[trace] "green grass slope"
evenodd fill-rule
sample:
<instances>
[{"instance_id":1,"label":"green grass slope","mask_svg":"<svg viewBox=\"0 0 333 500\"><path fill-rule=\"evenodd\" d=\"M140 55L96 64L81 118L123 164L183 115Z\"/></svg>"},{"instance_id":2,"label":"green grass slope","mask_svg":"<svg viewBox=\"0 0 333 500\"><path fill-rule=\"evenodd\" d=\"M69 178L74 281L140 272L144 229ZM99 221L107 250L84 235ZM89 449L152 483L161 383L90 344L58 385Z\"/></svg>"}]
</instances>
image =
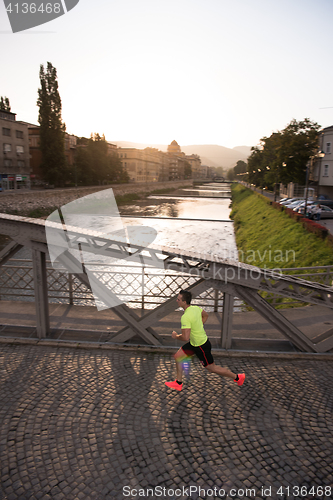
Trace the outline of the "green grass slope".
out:
<instances>
[{"instance_id":1,"label":"green grass slope","mask_svg":"<svg viewBox=\"0 0 333 500\"><path fill-rule=\"evenodd\" d=\"M232 186L232 211L230 216L234 221L235 232L240 261L263 268L280 268L307 267L329 265L333 265L333 249L328 243L317 236L308 232L301 224L289 218L287 214L278 211L271 206L264 199L243 186L238 184Z\"/></svg>"}]
</instances>

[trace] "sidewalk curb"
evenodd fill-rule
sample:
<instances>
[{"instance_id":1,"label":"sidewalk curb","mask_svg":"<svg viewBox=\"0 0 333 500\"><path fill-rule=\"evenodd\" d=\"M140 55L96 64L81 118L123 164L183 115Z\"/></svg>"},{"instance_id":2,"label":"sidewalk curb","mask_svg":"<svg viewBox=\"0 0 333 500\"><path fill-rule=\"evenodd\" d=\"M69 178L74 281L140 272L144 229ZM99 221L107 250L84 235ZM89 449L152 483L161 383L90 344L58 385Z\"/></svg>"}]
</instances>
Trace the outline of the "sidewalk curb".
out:
<instances>
[{"instance_id":1,"label":"sidewalk curb","mask_svg":"<svg viewBox=\"0 0 333 500\"><path fill-rule=\"evenodd\" d=\"M154 346L135 344L118 344L81 341L75 341L40 339L31 339L16 337L0 337L0 344L19 345L24 345L59 348L92 349L110 350L144 352L155 354L174 354L178 347ZM231 350L213 349L213 355L217 358L238 358L242 357L255 358L274 359L274 358L291 360L295 359L305 359L315 361L333 361L333 353L311 353L295 352L249 351Z\"/></svg>"}]
</instances>

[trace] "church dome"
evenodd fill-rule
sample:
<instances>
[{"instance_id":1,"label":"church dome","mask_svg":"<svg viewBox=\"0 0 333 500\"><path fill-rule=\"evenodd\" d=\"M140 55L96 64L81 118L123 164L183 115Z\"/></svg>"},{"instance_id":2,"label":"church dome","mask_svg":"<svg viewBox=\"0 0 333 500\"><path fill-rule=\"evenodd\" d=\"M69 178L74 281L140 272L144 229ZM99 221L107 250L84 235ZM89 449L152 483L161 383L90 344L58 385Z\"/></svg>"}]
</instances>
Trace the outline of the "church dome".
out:
<instances>
[{"instance_id":1,"label":"church dome","mask_svg":"<svg viewBox=\"0 0 333 500\"><path fill-rule=\"evenodd\" d=\"M177 142L178 141L173 140L169 146L168 145L167 151L170 153L181 153L181 149Z\"/></svg>"}]
</instances>

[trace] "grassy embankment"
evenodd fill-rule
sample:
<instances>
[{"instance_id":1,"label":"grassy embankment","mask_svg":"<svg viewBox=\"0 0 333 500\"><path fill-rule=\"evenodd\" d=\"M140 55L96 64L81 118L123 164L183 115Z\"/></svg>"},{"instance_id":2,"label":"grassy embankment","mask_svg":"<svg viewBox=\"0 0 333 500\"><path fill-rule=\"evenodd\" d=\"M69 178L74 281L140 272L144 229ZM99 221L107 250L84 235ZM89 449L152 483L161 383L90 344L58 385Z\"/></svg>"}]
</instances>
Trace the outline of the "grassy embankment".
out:
<instances>
[{"instance_id":1,"label":"grassy embankment","mask_svg":"<svg viewBox=\"0 0 333 500\"><path fill-rule=\"evenodd\" d=\"M286 213L280 212L268 204L261 196L254 193L249 189L241 185L232 185L232 210L230 217L234 222L236 240L240 261L263 268L288 268L333 265L333 248L328 242L315 235L310 233L299 223L289 217Z\"/></svg>"}]
</instances>

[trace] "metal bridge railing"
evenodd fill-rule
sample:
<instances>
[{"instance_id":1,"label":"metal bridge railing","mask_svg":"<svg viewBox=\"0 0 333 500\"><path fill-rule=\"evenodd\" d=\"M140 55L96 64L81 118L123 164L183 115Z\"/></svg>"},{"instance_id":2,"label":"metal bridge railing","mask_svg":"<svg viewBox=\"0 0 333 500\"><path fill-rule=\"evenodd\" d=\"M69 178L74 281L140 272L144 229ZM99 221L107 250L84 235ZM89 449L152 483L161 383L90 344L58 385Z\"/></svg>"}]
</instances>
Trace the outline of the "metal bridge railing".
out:
<instances>
[{"instance_id":1,"label":"metal bridge railing","mask_svg":"<svg viewBox=\"0 0 333 500\"><path fill-rule=\"evenodd\" d=\"M330 286L332 286L333 280L333 265L331 266L301 267L302 268L283 268L282 270L284 275L288 275L303 279L312 282L314 282ZM281 308L289 306L298 306L307 305L307 302L301 303L300 301L288 298L282 297L271 293L263 292L259 292L272 306L277 308Z\"/></svg>"},{"instance_id":2,"label":"metal bridge railing","mask_svg":"<svg viewBox=\"0 0 333 500\"><path fill-rule=\"evenodd\" d=\"M134 308L151 309L175 295L182 288L186 288L197 281L198 277L188 276L170 270L163 272L159 270L132 265L127 268L123 265L114 265L105 269L105 264L95 263L89 263L89 269L93 266L94 274L105 284L111 288L123 302ZM64 269L54 269L47 260L47 271L48 293L49 302L54 302L75 305L92 305L94 297L90 289L86 286L73 274L69 273ZM0 277L0 300L19 300L34 301L34 290L32 261L27 259L11 259L2 269ZM221 312L223 307L223 293L217 290L209 289L197 296L193 303L207 308L212 311Z\"/></svg>"},{"instance_id":3,"label":"metal bridge railing","mask_svg":"<svg viewBox=\"0 0 333 500\"><path fill-rule=\"evenodd\" d=\"M133 308L152 309L176 294L182 288L186 288L198 281L197 277L179 273L170 270L163 272L161 270L132 265L128 268L121 264L106 268L105 264L93 263L93 268L97 277L115 291L122 301ZM34 301L34 290L32 261L28 259L11 259L2 268L0 275L0 300L15 300ZM54 269L47 261L48 301L74 305L92 305L94 300L91 290L72 274L63 269ZM317 267L289 268L283 269L284 274L293 275L314 282L331 285L333 278L333 266L319 266ZM209 311L223 312L223 292L210 288L198 295L193 303L205 308ZM302 305L299 301L279 296L272 293L261 292L274 307L282 307ZM237 312L248 309L242 300L235 299L233 312Z\"/></svg>"}]
</instances>

